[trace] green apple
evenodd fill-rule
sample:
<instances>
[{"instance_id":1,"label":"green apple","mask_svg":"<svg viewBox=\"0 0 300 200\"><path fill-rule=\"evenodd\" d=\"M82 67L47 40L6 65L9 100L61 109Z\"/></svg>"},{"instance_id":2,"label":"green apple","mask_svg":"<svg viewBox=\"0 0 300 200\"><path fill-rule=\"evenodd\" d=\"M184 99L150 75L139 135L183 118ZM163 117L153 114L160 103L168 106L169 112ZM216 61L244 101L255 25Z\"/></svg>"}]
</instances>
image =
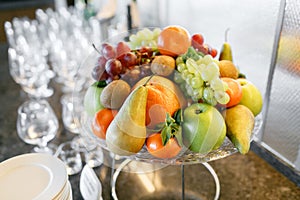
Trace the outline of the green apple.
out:
<instances>
[{"instance_id":1,"label":"green apple","mask_svg":"<svg viewBox=\"0 0 300 200\"><path fill-rule=\"evenodd\" d=\"M261 112L263 104L263 99L261 94L259 90L253 83L248 80L243 78L236 79L240 84L242 87L242 98L239 104L243 105L249 108L255 116L259 114Z\"/></svg>"},{"instance_id":2,"label":"green apple","mask_svg":"<svg viewBox=\"0 0 300 200\"><path fill-rule=\"evenodd\" d=\"M84 97L84 108L88 115L92 116L96 115L94 114L105 107L100 103L100 96L102 92L102 91L106 85L106 83L102 81L98 81L98 82L93 83L87 90Z\"/></svg>"},{"instance_id":3,"label":"green apple","mask_svg":"<svg viewBox=\"0 0 300 200\"><path fill-rule=\"evenodd\" d=\"M210 105L203 103L196 103L191 105L184 110L182 127L183 129L183 137L184 145L190 149L191 151L203 154L207 154L212 150L218 148L223 142L225 138L226 134L226 125L224 119L219 111L214 107Z\"/></svg>"}]
</instances>

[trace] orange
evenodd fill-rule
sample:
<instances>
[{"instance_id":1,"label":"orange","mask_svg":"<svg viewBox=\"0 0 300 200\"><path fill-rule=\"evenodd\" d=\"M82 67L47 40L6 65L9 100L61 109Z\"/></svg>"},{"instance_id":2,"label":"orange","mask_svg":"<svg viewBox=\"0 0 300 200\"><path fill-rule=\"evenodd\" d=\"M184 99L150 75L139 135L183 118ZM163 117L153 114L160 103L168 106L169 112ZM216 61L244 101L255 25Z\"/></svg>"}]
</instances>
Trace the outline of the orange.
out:
<instances>
[{"instance_id":1,"label":"orange","mask_svg":"<svg viewBox=\"0 0 300 200\"><path fill-rule=\"evenodd\" d=\"M148 128L154 128L158 123L165 122L166 117L166 113L168 113L172 116L179 108L180 110L180 103L174 92L173 92L167 88L160 84L154 83L150 83L145 86L148 88L148 93L146 111L146 124Z\"/></svg>"},{"instance_id":2,"label":"orange","mask_svg":"<svg viewBox=\"0 0 300 200\"><path fill-rule=\"evenodd\" d=\"M231 107L236 105L241 101L242 97L242 88L238 81L232 78L225 77L221 77L222 81L226 82L228 86L228 89L226 91L230 98L229 102L226 105L226 107Z\"/></svg>"},{"instance_id":3,"label":"orange","mask_svg":"<svg viewBox=\"0 0 300 200\"><path fill-rule=\"evenodd\" d=\"M154 156L160 158L172 158L176 156L180 153L181 149L175 138L176 137L171 137L165 145L166 146L163 145L161 135L160 133L154 133L147 138L146 142L146 146L149 153Z\"/></svg>"},{"instance_id":4,"label":"orange","mask_svg":"<svg viewBox=\"0 0 300 200\"><path fill-rule=\"evenodd\" d=\"M226 60L220 60L218 66L219 64L220 76L223 77L227 77L235 79L237 79L239 75L239 72L237 68L233 63L232 61Z\"/></svg>"},{"instance_id":5,"label":"orange","mask_svg":"<svg viewBox=\"0 0 300 200\"><path fill-rule=\"evenodd\" d=\"M114 118L118 111L117 110L113 110L106 108L104 108L96 113L92 122L92 130L95 135L100 138L105 139L106 139L106 133L107 129L111 122Z\"/></svg>"},{"instance_id":6,"label":"orange","mask_svg":"<svg viewBox=\"0 0 300 200\"><path fill-rule=\"evenodd\" d=\"M174 57L185 53L191 45L191 42L189 34L187 30L180 26L176 26L172 25L174 26L169 26L163 29L158 37L158 41L157 43L159 52L164 55L168 55Z\"/></svg>"},{"instance_id":7,"label":"orange","mask_svg":"<svg viewBox=\"0 0 300 200\"><path fill-rule=\"evenodd\" d=\"M154 128L158 123L165 122L166 115L167 111L171 116L175 113L174 112L181 108L184 108L187 104L185 97L178 86L172 81L166 78L161 76L155 75L149 80L150 76L144 77L133 86L132 90L138 86L143 85L147 82L146 86L148 90L147 102L146 109L146 124L149 129Z\"/></svg>"}]
</instances>

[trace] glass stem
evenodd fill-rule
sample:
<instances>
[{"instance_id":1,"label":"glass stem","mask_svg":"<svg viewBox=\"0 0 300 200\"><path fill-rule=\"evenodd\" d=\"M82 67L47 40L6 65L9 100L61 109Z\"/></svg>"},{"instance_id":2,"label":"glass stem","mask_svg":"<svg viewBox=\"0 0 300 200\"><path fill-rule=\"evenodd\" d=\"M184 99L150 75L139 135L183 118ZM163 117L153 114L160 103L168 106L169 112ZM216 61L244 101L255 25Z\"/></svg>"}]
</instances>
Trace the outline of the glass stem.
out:
<instances>
[{"instance_id":1,"label":"glass stem","mask_svg":"<svg viewBox=\"0 0 300 200\"><path fill-rule=\"evenodd\" d=\"M42 142L38 144L38 148L43 149L45 150L47 147L47 141L42 141Z\"/></svg>"},{"instance_id":2,"label":"glass stem","mask_svg":"<svg viewBox=\"0 0 300 200\"><path fill-rule=\"evenodd\" d=\"M184 173L184 164L182 164L181 167L181 180L182 194L182 200L186 199L185 198L185 188Z\"/></svg>"}]
</instances>

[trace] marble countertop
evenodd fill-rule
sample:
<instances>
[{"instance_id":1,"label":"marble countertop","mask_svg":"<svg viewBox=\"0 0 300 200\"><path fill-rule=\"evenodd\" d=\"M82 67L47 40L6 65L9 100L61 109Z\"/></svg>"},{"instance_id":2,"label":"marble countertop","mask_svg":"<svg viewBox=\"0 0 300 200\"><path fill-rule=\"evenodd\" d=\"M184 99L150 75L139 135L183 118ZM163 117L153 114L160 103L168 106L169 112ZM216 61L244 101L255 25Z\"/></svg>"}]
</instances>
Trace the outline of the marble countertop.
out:
<instances>
[{"instance_id":1,"label":"marble countertop","mask_svg":"<svg viewBox=\"0 0 300 200\"><path fill-rule=\"evenodd\" d=\"M242 155L237 153L223 159L213 161L209 163L214 169L219 178L221 187L220 200L248 199L283 200L283 199L294 200L300 199L300 190L294 182L292 182L251 150L247 155ZM17 134L16 129L17 109L19 105L27 99L26 95L9 75L7 56L7 45L3 44L0 47L0 112L0 162L17 155L27 153L32 149L31 145L26 144L20 140ZM142 191L140 183L137 179L137 174L122 172L117 182L116 186L119 199L158 199L164 195L168 199L181 199L180 192L180 187L170 184L166 184L164 191L168 191L163 194L157 191L143 198L138 196ZM206 190L201 195L210 196L214 195L215 189L214 181L208 181L212 178L204 172L202 164L185 166L186 191L187 199L212 199L196 195L201 190ZM52 142L58 144L63 141L69 140L75 135L68 132L63 128L61 118L61 107L59 101L61 92L57 83L51 83L55 90L54 95L48 99L60 120L60 132ZM111 169L104 165L94 169L102 183L103 187L103 200L112 199L110 185ZM180 179L179 166L170 166L156 172L160 174L168 175L171 184ZM80 174L69 176L73 191L73 199L78 200L82 199L79 189L79 182Z\"/></svg>"}]
</instances>

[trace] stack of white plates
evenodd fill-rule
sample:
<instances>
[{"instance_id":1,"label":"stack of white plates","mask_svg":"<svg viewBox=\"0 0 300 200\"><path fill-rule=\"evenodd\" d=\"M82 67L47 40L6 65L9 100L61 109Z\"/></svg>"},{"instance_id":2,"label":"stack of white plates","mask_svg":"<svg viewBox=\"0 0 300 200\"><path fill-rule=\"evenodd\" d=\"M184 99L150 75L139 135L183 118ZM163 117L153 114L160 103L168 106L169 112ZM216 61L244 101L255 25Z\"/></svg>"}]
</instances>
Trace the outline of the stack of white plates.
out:
<instances>
[{"instance_id":1,"label":"stack of white plates","mask_svg":"<svg viewBox=\"0 0 300 200\"><path fill-rule=\"evenodd\" d=\"M72 190L64 163L57 158L51 155L38 153L31 153L29 154L25 154L14 157L0 163L0 199L11 200L48 200L72 200Z\"/></svg>"}]
</instances>

